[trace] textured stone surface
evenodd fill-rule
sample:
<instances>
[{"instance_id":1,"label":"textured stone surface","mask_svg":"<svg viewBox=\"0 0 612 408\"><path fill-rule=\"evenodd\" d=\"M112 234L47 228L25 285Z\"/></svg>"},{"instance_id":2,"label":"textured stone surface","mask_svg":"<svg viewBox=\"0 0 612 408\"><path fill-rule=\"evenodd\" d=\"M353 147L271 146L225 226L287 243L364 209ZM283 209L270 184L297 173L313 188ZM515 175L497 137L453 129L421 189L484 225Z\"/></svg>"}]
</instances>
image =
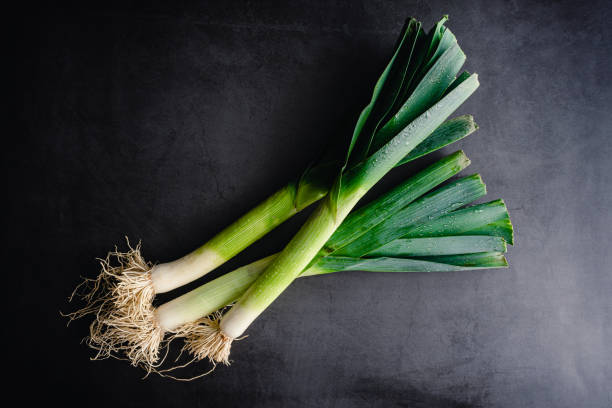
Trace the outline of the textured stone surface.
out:
<instances>
[{"instance_id":1,"label":"textured stone surface","mask_svg":"<svg viewBox=\"0 0 612 408\"><path fill-rule=\"evenodd\" d=\"M220 6L114 8L104 3L86 10L23 10L17 13L17 133L4 135L16 142L4 149L5 174L10 174L9 251L21 265L13 271L18 281L8 289L16 298L15 309L41 327L44 337L31 335L22 323L14 324L11 337L30 354L10 353L10 363L20 365L14 379L35 382L47 396L97 406L130 406L381 407L612 407L612 258L610 254L612 148L610 4L606 2L471 1L473 2L299 2L279 8L259 1ZM440 274L386 274L348 273L304 279L291 286L248 331L249 338L233 346L234 365L193 383L178 383L155 377L140 381L141 372L118 361L90 362L91 352L78 342L87 331L87 321L66 327L57 310L67 310L65 299L81 275L95 276L96 260L126 235L142 241L149 260L167 261L188 252L300 171L329 140L348 136L406 16L413 15L430 25L445 12L451 15L450 26L468 56L466 69L480 73L481 88L459 111L475 115L481 130L458 145L474 161L467 173L480 172L488 186L488 199L505 198L516 230L517 244L509 249L509 270ZM280 249L304 219L294 219L239 256L212 276ZM387 186L434 159L430 158L391 174ZM184 372L188 376L206 368L204 364Z\"/></svg>"}]
</instances>

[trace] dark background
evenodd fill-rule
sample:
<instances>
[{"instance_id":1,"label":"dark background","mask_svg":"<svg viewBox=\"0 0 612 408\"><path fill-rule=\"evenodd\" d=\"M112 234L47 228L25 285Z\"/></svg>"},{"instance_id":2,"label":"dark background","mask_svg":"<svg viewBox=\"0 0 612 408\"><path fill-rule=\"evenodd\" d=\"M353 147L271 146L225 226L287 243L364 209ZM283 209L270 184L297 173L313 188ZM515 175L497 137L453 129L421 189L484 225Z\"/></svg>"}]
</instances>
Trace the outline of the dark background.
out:
<instances>
[{"instance_id":1,"label":"dark background","mask_svg":"<svg viewBox=\"0 0 612 408\"><path fill-rule=\"evenodd\" d=\"M34 397L82 406L437 407L612 407L612 331L611 180L611 6L609 2L487 1L295 2L280 6L265 1L185 5L98 4L42 8L29 4L6 15L16 47L15 75L7 80L15 89L17 132L5 133L2 162L9 192L5 224L6 276L14 277L4 289L12 299L3 335L13 345L4 349L9 364L4 371L22 388L21 401ZM126 236L143 241L144 254L150 261L168 261L190 251L295 175L331 140L348 137L360 109L367 103L373 83L384 66L405 18L412 14L429 26L445 13L451 14L449 25L468 56L466 69L480 73L481 87L458 113L474 113L481 130L444 153L463 148L474 163L465 174L480 172L488 186L487 200L504 197L516 229L517 244L509 249L507 270L438 274L372 274L356 272L303 279L292 285L248 330L249 338L233 345L233 366L218 368L214 374L192 383L180 383L153 376L141 381L142 372L121 361L90 361L93 352L78 342L87 332L88 320L67 327L58 312L70 310L65 300L81 275L92 277L98 272L96 260ZM280 249L305 218L301 214L207 278ZM396 171L368 198L437 157L441 154ZM184 372L191 376L209 367L202 363Z\"/></svg>"}]
</instances>

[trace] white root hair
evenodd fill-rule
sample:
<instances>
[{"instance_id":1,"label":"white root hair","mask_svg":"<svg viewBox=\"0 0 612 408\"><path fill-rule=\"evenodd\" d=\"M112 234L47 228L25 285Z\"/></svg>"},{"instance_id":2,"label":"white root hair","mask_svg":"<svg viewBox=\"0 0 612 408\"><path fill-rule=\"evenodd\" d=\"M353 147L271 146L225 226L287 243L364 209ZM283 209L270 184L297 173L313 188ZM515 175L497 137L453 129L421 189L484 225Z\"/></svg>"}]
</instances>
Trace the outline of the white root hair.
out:
<instances>
[{"instance_id":1,"label":"white root hair","mask_svg":"<svg viewBox=\"0 0 612 408\"><path fill-rule=\"evenodd\" d=\"M221 311L217 311L211 315L181 326L177 331L177 337L183 337L185 342L183 349L193 356L196 362L207 358L214 365L221 363L227 366L231 365L229 358L232 343L234 339L224 334L219 327L219 323L223 315Z\"/></svg>"},{"instance_id":2,"label":"white root hair","mask_svg":"<svg viewBox=\"0 0 612 408\"><path fill-rule=\"evenodd\" d=\"M133 366L141 366L149 373L160 365L160 351L164 345L164 331L158 323L152 303L155 295L150 272L152 265L144 260L140 251L140 243L133 249L128 242L129 251L125 252L114 251L109 253L105 259L100 259L101 271L97 279L85 279L75 290L69 300L78 295L86 304L85 307L66 315L71 321L91 314L96 317L90 326L90 335L85 339L86 344L97 351L94 360L103 359L111 357L129 360ZM84 288L90 289L83 294L77 293ZM111 261L117 261L114 266Z\"/></svg>"}]
</instances>

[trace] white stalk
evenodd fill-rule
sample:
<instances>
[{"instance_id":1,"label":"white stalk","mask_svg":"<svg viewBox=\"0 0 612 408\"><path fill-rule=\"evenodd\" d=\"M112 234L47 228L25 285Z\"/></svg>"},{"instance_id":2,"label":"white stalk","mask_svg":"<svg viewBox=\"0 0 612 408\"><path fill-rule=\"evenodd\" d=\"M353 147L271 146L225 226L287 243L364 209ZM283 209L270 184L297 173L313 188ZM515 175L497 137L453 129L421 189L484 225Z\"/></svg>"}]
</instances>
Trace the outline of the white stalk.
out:
<instances>
[{"instance_id":1,"label":"white stalk","mask_svg":"<svg viewBox=\"0 0 612 408\"><path fill-rule=\"evenodd\" d=\"M175 261L155 265L150 272L155 293L164 293L191 282L199 278L205 273L214 269L226 261L226 259L214 250L203 247Z\"/></svg>"}]
</instances>

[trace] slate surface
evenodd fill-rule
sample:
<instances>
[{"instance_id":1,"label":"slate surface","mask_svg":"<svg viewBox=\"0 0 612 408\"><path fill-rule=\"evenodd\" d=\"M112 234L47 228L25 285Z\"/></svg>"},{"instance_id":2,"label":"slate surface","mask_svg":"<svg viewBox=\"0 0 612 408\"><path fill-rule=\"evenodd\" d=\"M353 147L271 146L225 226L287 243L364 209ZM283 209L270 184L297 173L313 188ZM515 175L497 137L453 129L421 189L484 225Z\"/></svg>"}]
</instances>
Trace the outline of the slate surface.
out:
<instances>
[{"instance_id":1,"label":"slate surface","mask_svg":"<svg viewBox=\"0 0 612 408\"><path fill-rule=\"evenodd\" d=\"M114 6L104 1L87 7L24 8L6 16L15 25L16 75L7 81L16 88L17 132L6 135L3 164L9 189L4 250L16 266L3 272L16 278L5 291L15 297L5 334L21 351L6 350L14 382L33 385L32 393L20 393L23 402L33 396L87 406L428 407L612 407L612 263L611 250L612 152L610 2L493 1L437 2L295 2L281 7L264 1L224 4ZM67 328L58 312L81 275L93 277L98 269L94 257L103 255L126 236L143 241L145 257L164 262L188 252L295 175L331 138L346 137L391 49L405 17L413 15L430 25L445 12L451 15L450 26L468 56L467 69L480 73L481 88L459 111L474 114L481 128L478 133L444 152L464 149L473 162L467 173L480 172L488 186L488 199L505 198L516 230L517 244L509 250L509 270L416 275L349 273L300 280L290 287L248 331L249 338L233 346L234 365L197 382L179 383L153 376L141 381L142 372L119 361L91 362L92 352L79 342L89 322L78 322ZM211 276L278 250L304 220L303 215L286 224ZM430 158L390 175L386 187L434 158ZM185 371L188 376L206 368L205 364Z\"/></svg>"}]
</instances>

